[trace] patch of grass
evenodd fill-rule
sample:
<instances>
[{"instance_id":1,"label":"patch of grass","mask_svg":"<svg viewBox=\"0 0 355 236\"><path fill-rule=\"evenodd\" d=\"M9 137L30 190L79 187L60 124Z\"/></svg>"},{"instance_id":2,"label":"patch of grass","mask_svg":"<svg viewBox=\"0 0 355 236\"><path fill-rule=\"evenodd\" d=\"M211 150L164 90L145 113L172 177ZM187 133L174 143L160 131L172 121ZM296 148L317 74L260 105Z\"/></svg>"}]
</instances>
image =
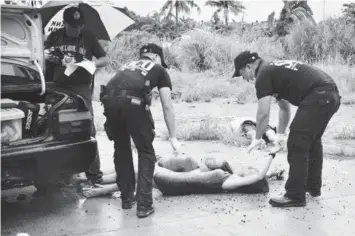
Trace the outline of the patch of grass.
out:
<instances>
[{"instance_id":1,"label":"patch of grass","mask_svg":"<svg viewBox=\"0 0 355 236\"><path fill-rule=\"evenodd\" d=\"M342 99L342 104L347 105L354 105L355 103L355 93L351 94L348 94L343 96Z\"/></svg>"},{"instance_id":2,"label":"patch of grass","mask_svg":"<svg viewBox=\"0 0 355 236\"><path fill-rule=\"evenodd\" d=\"M348 126L343 127L336 130L333 137L335 139L344 140L355 139L355 126L348 125Z\"/></svg>"},{"instance_id":3,"label":"patch of grass","mask_svg":"<svg viewBox=\"0 0 355 236\"><path fill-rule=\"evenodd\" d=\"M344 145L327 145L323 147L323 152L328 155L333 156L335 156L331 158L339 159L336 157L345 157L343 156L354 158L355 156L355 148L350 146Z\"/></svg>"},{"instance_id":4,"label":"patch of grass","mask_svg":"<svg viewBox=\"0 0 355 236\"><path fill-rule=\"evenodd\" d=\"M280 59L284 58L284 54L281 42L272 38L266 37L254 37L247 34L242 35L238 34L223 35L198 29L195 29L187 34L187 38L179 41L173 42L168 51L169 58L175 61L168 61L182 71L197 72L206 71L210 70L221 75L231 76L233 72L233 61L236 55L245 50L257 51L261 56L267 59Z\"/></svg>"},{"instance_id":5,"label":"patch of grass","mask_svg":"<svg viewBox=\"0 0 355 236\"><path fill-rule=\"evenodd\" d=\"M248 83L244 81L240 78L236 78L232 79L230 77L214 74L210 72L194 73L190 73L182 72L174 70L170 70L169 73L172 80L173 86L173 97L182 101L189 102L195 102L200 101L211 102L215 98L235 98L237 103L243 104L247 102L256 100L255 93L255 89L253 84Z\"/></svg>"},{"instance_id":6,"label":"patch of grass","mask_svg":"<svg viewBox=\"0 0 355 236\"><path fill-rule=\"evenodd\" d=\"M194 123L183 123L178 125L177 134L177 138L182 140L191 141L220 141L223 143L228 144L239 147L245 147L249 145L250 141L239 133L235 131L230 124L225 124L221 125L220 123L208 116L200 122ZM164 132L164 138L167 139L169 137L167 132Z\"/></svg>"},{"instance_id":7,"label":"patch of grass","mask_svg":"<svg viewBox=\"0 0 355 236\"><path fill-rule=\"evenodd\" d=\"M292 28L290 34L286 36L285 43L286 53L291 57L302 60L309 61L322 61L328 59L342 61L353 61L354 49L351 45L350 39L353 27L351 24L346 24L346 18L331 18L331 17L326 20L321 22L315 26L310 24L296 25Z\"/></svg>"},{"instance_id":8,"label":"patch of grass","mask_svg":"<svg viewBox=\"0 0 355 236\"><path fill-rule=\"evenodd\" d=\"M351 100L355 100L355 67L351 67L348 65L344 65L334 62L322 62L324 63L319 63L315 64L316 67L322 70L328 74L333 78L339 89L340 94L342 97L346 97Z\"/></svg>"}]
</instances>

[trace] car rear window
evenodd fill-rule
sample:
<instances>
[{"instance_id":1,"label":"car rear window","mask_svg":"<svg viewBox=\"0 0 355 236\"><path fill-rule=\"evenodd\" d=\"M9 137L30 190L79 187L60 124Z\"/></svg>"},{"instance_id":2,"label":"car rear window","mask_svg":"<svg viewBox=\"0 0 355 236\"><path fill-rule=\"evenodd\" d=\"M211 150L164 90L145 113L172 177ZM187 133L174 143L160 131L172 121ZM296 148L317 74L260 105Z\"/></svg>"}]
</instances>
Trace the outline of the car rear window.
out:
<instances>
[{"instance_id":1,"label":"car rear window","mask_svg":"<svg viewBox=\"0 0 355 236\"><path fill-rule=\"evenodd\" d=\"M30 84L36 83L40 83L40 78L39 73L33 70L22 66L9 63L3 63L2 61L1 66L1 85L10 84L15 84L23 85L21 84L32 83Z\"/></svg>"}]
</instances>

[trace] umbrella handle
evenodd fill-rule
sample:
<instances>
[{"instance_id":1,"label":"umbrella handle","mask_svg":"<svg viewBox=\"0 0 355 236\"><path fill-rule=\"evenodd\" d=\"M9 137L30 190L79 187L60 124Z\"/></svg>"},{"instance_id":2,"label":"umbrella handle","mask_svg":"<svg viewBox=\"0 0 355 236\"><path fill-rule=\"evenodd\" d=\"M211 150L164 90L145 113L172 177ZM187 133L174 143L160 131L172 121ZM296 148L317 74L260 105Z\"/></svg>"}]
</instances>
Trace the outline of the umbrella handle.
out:
<instances>
[{"instance_id":1,"label":"umbrella handle","mask_svg":"<svg viewBox=\"0 0 355 236\"><path fill-rule=\"evenodd\" d=\"M276 155L276 153L270 153L267 155L269 155L274 159Z\"/></svg>"}]
</instances>

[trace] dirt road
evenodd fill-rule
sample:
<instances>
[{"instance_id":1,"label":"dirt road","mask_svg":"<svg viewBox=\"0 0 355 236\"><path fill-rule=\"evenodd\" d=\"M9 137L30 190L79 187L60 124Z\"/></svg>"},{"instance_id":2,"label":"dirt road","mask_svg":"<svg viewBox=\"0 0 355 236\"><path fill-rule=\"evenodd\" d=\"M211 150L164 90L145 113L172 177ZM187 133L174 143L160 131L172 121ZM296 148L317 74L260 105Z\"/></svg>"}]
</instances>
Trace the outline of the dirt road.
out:
<instances>
[{"instance_id":1,"label":"dirt road","mask_svg":"<svg viewBox=\"0 0 355 236\"><path fill-rule=\"evenodd\" d=\"M105 236L167 235L171 236L180 235L271 235L275 236L296 235L329 235L346 236L355 235L355 166L354 155L342 156L332 154L329 150L329 144L337 147L344 144L354 149L354 140L333 140L334 132L339 132L339 127L344 127L348 124L353 125L355 114L355 108L343 105L332 121L325 134L326 152L324 164L323 194L319 199L307 198L308 203L305 208L283 209L272 208L268 203L270 197L283 193L285 181L270 180L270 191L267 195L259 194L254 195L228 194L196 195L177 197L164 197L157 189L153 192L157 212L147 219L137 219L135 209L122 211L120 199L114 196L91 199L87 199L73 186L68 186L53 194L36 198L32 197L34 187L2 192L1 219L2 235L14 236L22 232L34 236L88 235ZM221 121L244 116L253 117L256 109L256 104L239 105L227 100L217 100L212 103L176 103L175 109L179 127L187 122L199 122L209 116ZM265 151L257 151L252 155L247 155L244 149L210 141L202 142L183 142L182 151L187 155L195 158L214 157L229 160L235 172L250 165L259 166L261 158L265 155ZM173 155L168 142L161 140L166 129L163 119L160 105L156 100L152 110L156 123L157 138L154 144L157 154L164 156ZM102 161L102 169L107 173L113 172L113 144L108 140L103 132L99 132L97 137ZM286 178L288 167L285 153L281 153L275 159L271 168L280 167L286 169ZM102 125L102 108L97 102L95 112L97 126ZM275 105L272 111L272 117L277 117Z\"/></svg>"},{"instance_id":2,"label":"dirt road","mask_svg":"<svg viewBox=\"0 0 355 236\"><path fill-rule=\"evenodd\" d=\"M1 212L1 225L2 235L14 236L21 232L34 236L85 235L103 236L170 235L280 235L355 235L355 187L353 181L355 177L355 160L346 160L342 161L326 158L324 170L323 196L317 200L307 197L308 204L305 208L291 209L281 209L273 208L267 203L270 197L282 193L285 181L270 180L270 193L265 195L261 194L251 195L227 194L196 195L177 197L164 197L158 190L154 190L154 199L156 207L156 213L149 218L139 219L135 216L135 209L125 211L121 210L121 201L113 196L90 199L86 199L72 186L65 187L58 192L44 197L34 198L30 195L35 191L33 187L7 192L2 192L2 197L7 199L2 201ZM211 142L184 142L183 151L196 158L212 156L225 159L231 162L234 169L242 168L251 163L259 163L265 152L257 152L252 157L244 154L242 149ZM109 172L113 171L112 160L112 143L108 141L103 133L98 134L104 172ZM160 155L172 155L169 143L157 140L154 145ZM282 166L287 168L285 154L279 154L272 166ZM25 200L17 200L18 194L25 194Z\"/></svg>"}]
</instances>

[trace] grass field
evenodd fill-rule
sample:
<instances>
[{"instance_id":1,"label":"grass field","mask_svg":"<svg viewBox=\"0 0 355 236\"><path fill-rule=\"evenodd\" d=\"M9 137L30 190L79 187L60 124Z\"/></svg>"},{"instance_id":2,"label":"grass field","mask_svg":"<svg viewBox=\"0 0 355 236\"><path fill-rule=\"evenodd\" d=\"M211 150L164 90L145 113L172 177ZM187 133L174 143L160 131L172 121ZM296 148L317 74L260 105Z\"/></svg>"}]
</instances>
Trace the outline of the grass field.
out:
<instances>
[{"instance_id":1,"label":"grass field","mask_svg":"<svg viewBox=\"0 0 355 236\"><path fill-rule=\"evenodd\" d=\"M220 35L200 30L191 32L189 40L181 40L172 44L169 48L165 48L165 52L168 63L173 66L168 70L173 84L172 94L176 111L178 138L185 141L204 140L216 141L244 148L250 141L243 138L230 127L229 122L242 117L250 117L254 119L256 112L256 99L254 85L246 82L239 78L231 78L233 71L233 58L243 50L257 51L262 57L268 60L275 59L298 59L298 54L307 55L314 48L326 48L330 50L322 51L328 55L317 58L312 64L332 76L339 88L342 99L342 106L330 123L324 136L325 152L331 155L342 155L355 157L355 126L353 121L355 117L355 68L348 60L344 59L344 52L343 47L348 43L344 35L337 35L328 27L323 43L307 41L308 52L299 52L295 51L297 47L291 52L286 53L280 40L266 37L253 37L253 35ZM111 67L99 71L96 77L94 100L98 102L99 86L108 82L115 72L115 68L125 62L137 58L137 48L142 44L148 42L159 42L157 38L148 34L140 32L132 32L123 36L108 47L109 55L114 63ZM157 129L157 136L164 139L167 133L158 97L152 109ZM291 40L308 39L297 28L285 41L287 45L295 45L299 42ZM95 103L95 122L98 130L102 130L103 121L102 108L99 103ZM276 106L274 105L272 123L277 122ZM338 37L339 42L331 48L328 43ZM299 50L306 50L302 45L298 45ZM293 107L293 114L297 108Z\"/></svg>"}]
</instances>

